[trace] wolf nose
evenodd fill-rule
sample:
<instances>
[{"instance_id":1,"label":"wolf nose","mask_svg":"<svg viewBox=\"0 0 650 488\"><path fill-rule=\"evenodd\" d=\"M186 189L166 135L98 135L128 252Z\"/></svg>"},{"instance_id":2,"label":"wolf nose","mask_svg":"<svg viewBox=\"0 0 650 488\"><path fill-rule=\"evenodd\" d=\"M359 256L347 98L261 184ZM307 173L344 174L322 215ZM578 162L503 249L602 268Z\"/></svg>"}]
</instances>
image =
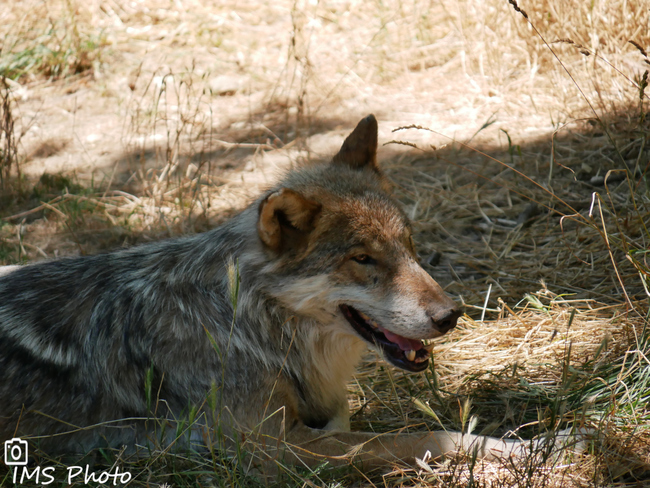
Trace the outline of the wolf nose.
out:
<instances>
[{"instance_id":1,"label":"wolf nose","mask_svg":"<svg viewBox=\"0 0 650 488\"><path fill-rule=\"evenodd\" d=\"M462 315L462 311L456 308L452 308L447 310L442 313L438 314L438 316L432 319L434 325L440 332L445 333L454 328L457 324L458 318Z\"/></svg>"}]
</instances>

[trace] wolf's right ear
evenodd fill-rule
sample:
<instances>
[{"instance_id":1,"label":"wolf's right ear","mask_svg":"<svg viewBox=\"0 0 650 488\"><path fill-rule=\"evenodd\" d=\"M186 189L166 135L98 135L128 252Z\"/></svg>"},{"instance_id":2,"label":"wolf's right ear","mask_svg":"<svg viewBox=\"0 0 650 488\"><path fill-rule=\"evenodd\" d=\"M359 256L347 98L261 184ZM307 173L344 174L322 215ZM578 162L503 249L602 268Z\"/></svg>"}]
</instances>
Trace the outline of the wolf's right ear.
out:
<instances>
[{"instance_id":1,"label":"wolf's right ear","mask_svg":"<svg viewBox=\"0 0 650 488\"><path fill-rule=\"evenodd\" d=\"M378 126L377 121L374 115L370 114L359 122L355 129L345 140L338 154L333 158L332 163L337 164L345 164L355 169L369 168L379 173L379 168L377 164L376 155L378 142Z\"/></svg>"},{"instance_id":2,"label":"wolf's right ear","mask_svg":"<svg viewBox=\"0 0 650 488\"><path fill-rule=\"evenodd\" d=\"M283 188L278 191L271 193L259 205L259 215L257 227L259 236L263 243L273 251L280 252L284 249L299 245L314 227L315 220L321 209L321 204L307 199L297 192L287 188Z\"/></svg>"}]
</instances>

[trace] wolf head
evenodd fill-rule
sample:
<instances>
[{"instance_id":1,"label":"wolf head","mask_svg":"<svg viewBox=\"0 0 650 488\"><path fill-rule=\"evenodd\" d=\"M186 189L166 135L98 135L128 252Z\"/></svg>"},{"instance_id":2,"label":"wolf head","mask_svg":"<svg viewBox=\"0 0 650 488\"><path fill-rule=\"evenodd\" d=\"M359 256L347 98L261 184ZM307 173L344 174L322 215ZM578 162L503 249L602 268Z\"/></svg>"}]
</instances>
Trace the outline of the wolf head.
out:
<instances>
[{"instance_id":1,"label":"wolf head","mask_svg":"<svg viewBox=\"0 0 650 488\"><path fill-rule=\"evenodd\" d=\"M412 237L410 221L388 193L388 183L376 163L377 121L372 114L361 121L344 142L339 152L330 163L314 165L289 174L282 183L264 196L259 202L258 234L276 280L271 293L297 314L309 317L326 326L332 326L359 337L380 350L388 361L407 371L421 371L427 368L431 347L421 341L438 337L453 329L461 313L458 307L419 264Z\"/></svg>"}]
</instances>

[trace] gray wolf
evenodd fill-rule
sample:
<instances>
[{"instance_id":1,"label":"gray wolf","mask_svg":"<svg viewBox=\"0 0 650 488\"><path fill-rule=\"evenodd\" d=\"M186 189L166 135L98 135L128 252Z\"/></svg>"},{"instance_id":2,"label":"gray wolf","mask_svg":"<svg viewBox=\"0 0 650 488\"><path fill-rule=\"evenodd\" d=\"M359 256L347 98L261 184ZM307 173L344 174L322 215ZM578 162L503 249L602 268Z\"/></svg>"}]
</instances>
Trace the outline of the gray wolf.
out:
<instances>
[{"instance_id":1,"label":"gray wolf","mask_svg":"<svg viewBox=\"0 0 650 488\"><path fill-rule=\"evenodd\" d=\"M248 443L262 464L281 458L285 462L311 464L327 460L336 465L355 461L368 468L396 460L412 462L429 450L434 458L464 449L486 458L515 456L525 452L527 443L449 432L381 435L350 431L346 386L368 346L377 349L393 366L416 373L427 369L432 348L427 342L453 330L462 311L418 263L409 220L389 194L387 182L376 161L377 123L372 114L361 121L330 163L311 165L291 172L230 221L209 232L88 257L76 257L11 268L0 279L0 442L19 436L49 452L86 452L99 446L128 447L181 444L192 447L219 443L226 450L238 443Z\"/></svg>"}]
</instances>

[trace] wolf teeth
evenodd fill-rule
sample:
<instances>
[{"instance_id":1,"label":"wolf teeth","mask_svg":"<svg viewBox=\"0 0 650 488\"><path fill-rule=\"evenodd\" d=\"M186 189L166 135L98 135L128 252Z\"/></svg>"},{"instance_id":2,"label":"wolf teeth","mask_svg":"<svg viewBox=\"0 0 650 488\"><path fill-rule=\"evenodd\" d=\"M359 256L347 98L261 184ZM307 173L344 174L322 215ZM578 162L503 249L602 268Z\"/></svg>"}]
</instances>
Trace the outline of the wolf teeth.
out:
<instances>
[{"instance_id":1,"label":"wolf teeth","mask_svg":"<svg viewBox=\"0 0 650 488\"><path fill-rule=\"evenodd\" d=\"M368 321L372 320L366 314L362 312L357 310L357 311L361 318L367 321Z\"/></svg>"},{"instance_id":2,"label":"wolf teeth","mask_svg":"<svg viewBox=\"0 0 650 488\"><path fill-rule=\"evenodd\" d=\"M423 349L424 349L430 353L431 353L433 349L435 344L432 342L430 343L423 343Z\"/></svg>"},{"instance_id":3,"label":"wolf teeth","mask_svg":"<svg viewBox=\"0 0 650 488\"><path fill-rule=\"evenodd\" d=\"M378 327L376 323L368 316L364 313L360 311L357 311L359 315L367 324L376 329Z\"/></svg>"},{"instance_id":4,"label":"wolf teeth","mask_svg":"<svg viewBox=\"0 0 650 488\"><path fill-rule=\"evenodd\" d=\"M414 361L414 360L416 356L416 352L413 350L409 350L405 352L405 356L408 361Z\"/></svg>"}]
</instances>

